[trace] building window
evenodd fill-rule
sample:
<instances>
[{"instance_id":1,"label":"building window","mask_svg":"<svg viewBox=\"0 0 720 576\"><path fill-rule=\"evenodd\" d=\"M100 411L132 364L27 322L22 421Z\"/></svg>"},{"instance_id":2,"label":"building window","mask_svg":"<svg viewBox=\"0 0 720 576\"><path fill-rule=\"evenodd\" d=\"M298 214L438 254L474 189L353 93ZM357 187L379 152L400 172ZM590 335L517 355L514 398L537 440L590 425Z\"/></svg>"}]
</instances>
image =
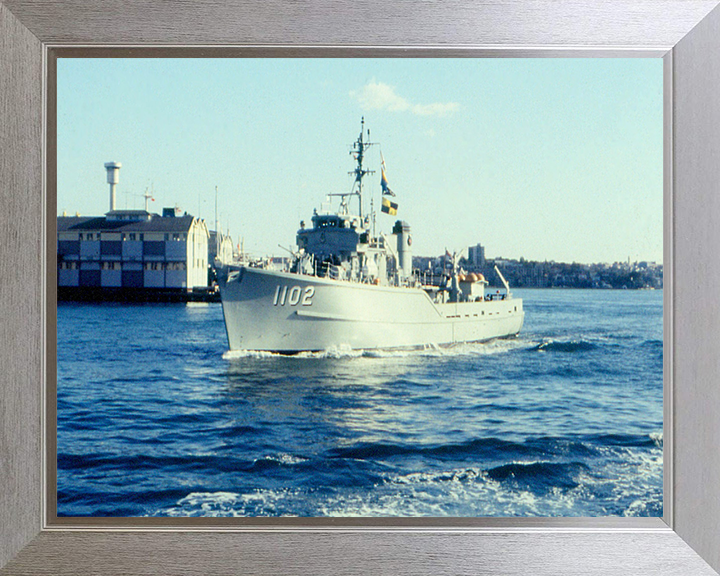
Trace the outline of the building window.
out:
<instances>
[{"instance_id":1,"label":"building window","mask_svg":"<svg viewBox=\"0 0 720 576\"><path fill-rule=\"evenodd\" d=\"M131 233L129 234L129 238L131 241L135 241L136 239L136 235L135 233Z\"/></svg>"}]
</instances>

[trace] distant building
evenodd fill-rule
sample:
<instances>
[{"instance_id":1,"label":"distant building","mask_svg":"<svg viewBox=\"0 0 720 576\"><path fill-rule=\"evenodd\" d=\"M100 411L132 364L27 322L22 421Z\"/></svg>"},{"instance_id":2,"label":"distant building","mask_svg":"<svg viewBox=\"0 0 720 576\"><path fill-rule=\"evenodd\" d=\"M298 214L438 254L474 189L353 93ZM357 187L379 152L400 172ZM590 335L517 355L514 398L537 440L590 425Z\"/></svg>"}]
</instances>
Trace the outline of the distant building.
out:
<instances>
[{"instance_id":1,"label":"distant building","mask_svg":"<svg viewBox=\"0 0 720 576\"><path fill-rule=\"evenodd\" d=\"M480 244L468 247L468 261L469 265L475 268L479 268L485 266L486 262L485 255L485 248Z\"/></svg>"},{"instance_id":2,"label":"distant building","mask_svg":"<svg viewBox=\"0 0 720 576\"><path fill-rule=\"evenodd\" d=\"M222 231L209 231L208 253L208 261L211 266L216 266L231 263L234 259L234 253L232 240L230 236L222 233Z\"/></svg>"},{"instance_id":3,"label":"distant building","mask_svg":"<svg viewBox=\"0 0 720 576\"><path fill-rule=\"evenodd\" d=\"M203 220L173 208L164 208L162 216L143 210L111 210L103 217L70 217L62 216L57 218L57 275L58 297L102 297L108 293L131 295L179 295L198 289L208 289L208 228Z\"/></svg>"},{"instance_id":4,"label":"distant building","mask_svg":"<svg viewBox=\"0 0 720 576\"><path fill-rule=\"evenodd\" d=\"M269 269L284 271L289 270L291 262L290 258L282 256L280 257L276 256L268 257L267 263L266 263Z\"/></svg>"}]
</instances>

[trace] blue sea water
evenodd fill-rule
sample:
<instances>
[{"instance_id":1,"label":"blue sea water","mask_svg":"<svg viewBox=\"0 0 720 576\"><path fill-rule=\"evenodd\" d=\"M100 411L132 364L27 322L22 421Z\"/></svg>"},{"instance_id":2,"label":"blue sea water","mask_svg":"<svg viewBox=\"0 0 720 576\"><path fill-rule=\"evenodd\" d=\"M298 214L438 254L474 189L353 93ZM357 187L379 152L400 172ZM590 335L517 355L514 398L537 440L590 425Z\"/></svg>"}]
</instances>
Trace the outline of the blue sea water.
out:
<instances>
[{"instance_id":1,"label":"blue sea water","mask_svg":"<svg viewBox=\"0 0 720 576\"><path fill-rule=\"evenodd\" d=\"M58 309L58 451L57 455L58 515L71 516L662 516L662 291L516 290L515 295L524 298L525 326L517 339L404 352L337 351L288 357L264 353L229 353L220 304L59 304Z\"/></svg>"}]
</instances>

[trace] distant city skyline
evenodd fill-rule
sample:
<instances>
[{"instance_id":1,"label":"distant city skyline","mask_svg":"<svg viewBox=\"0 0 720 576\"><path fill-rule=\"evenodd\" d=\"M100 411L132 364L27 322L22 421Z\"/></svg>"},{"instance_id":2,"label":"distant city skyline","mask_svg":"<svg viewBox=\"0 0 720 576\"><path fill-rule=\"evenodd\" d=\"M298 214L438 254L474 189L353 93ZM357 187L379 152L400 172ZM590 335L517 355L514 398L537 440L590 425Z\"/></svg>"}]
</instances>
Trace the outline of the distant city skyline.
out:
<instances>
[{"instance_id":1,"label":"distant city skyline","mask_svg":"<svg viewBox=\"0 0 720 576\"><path fill-rule=\"evenodd\" d=\"M173 206L203 218L214 228L216 185L220 227L254 256L288 254L277 245L291 247L301 220L309 224L314 208L327 207L326 195L350 190L353 161L348 152L364 117L375 145L368 154L368 167L377 171L364 182L377 212L377 227L388 234L397 218L412 225L414 254L428 257L482 243L486 257L581 263L641 261L662 262L663 226L662 59L70 59L58 59L58 214L103 215L109 208L104 163L122 162L117 193L117 208L143 209L146 189L153 193L152 213ZM397 217L380 213L380 151L387 165L387 176L399 207Z\"/></svg>"}]
</instances>

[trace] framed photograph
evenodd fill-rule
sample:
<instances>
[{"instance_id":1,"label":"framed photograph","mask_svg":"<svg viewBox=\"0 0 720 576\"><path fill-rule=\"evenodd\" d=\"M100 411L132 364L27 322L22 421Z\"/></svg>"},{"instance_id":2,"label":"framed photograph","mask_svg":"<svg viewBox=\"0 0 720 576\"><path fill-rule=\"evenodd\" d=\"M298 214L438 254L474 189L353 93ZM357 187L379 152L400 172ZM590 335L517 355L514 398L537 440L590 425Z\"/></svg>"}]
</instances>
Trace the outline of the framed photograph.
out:
<instances>
[{"instance_id":1,"label":"framed photograph","mask_svg":"<svg viewBox=\"0 0 720 576\"><path fill-rule=\"evenodd\" d=\"M716 376L717 345L712 337L718 306L705 296L720 284L720 276L711 262L718 232L713 225L718 167L714 161L720 106L713 97L719 84L720 13L715 2L662 3L659 7L617 2L600 11L585 4L503 7L487 4L457 6L453 11L423 6L421 20L410 5L398 4L398 10L414 18L394 30L378 15L348 7L336 13L281 14L293 30L256 19L269 13L269 7L193 7L171 27L158 26L168 18L167 7L153 4L150 19L142 8L103 12L72 6L38 9L23 1L0 3L0 29L7 55L2 62L3 129L3 205L8 207L3 237L3 327L2 448L2 482L8 488L0 500L3 573L82 572L123 568L124 572L336 573L341 572L456 573L471 567L480 573L524 573L531 562L536 573L671 574L713 574L720 566L718 484L712 482L720 468L714 444L720 393L709 385ZM177 499L175 509L136 520L139 508L108 503L107 513L83 514L81 500L58 499L53 462L59 451L54 418L59 400L54 387L58 359L55 288L58 279L52 258L57 249L54 219L60 150L58 57L71 56L83 45L86 55L96 58L153 57L259 57L340 59L391 58L508 58L596 58L655 58L662 76L664 269L662 346L663 396L663 485L656 484L656 513L625 509L636 518L490 518L472 507L471 495L445 510L446 493L435 500L419 498L389 518L370 518L379 505L359 494L354 514L339 508L339 518L289 518L282 515L314 516L277 499L280 518L188 518L217 506L252 517L256 504L229 502L217 494ZM420 116L449 116L458 105L455 101L400 95L393 87L373 79L356 89L353 97L362 108L395 107ZM380 187L383 213L396 212L403 199L385 164L390 152L383 144ZM436 298L456 298L472 292L453 265L446 296L437 291ZM303 300L302 289L277 287L276 304ZM35 257L19 268L16 256L29 237ZM530 512L514 501L515 515L554 514L540 504ZM337 274L353 274L354 267L332 262ZM346 24L362 14L369 17L359 30ZM546 33L537 21L567 23ZM511 302L508 284L499 272L506 289L497 301ZM362 127L356 145L372 141ZM523 475L498 465L495 474ZM330 35L312 31L320 21ZM198 198L197 213L209 213ZM392 232L404 241L407 229ZM628 155L639 149L628 142Z\"/></svg>"},{"instance_id":2,"label":"framed photograph","mask_svg":"<svg viewBox=\"0 0 720 576\"><path fill-rule=\"evenodd\" d=\"M49 478L57 477L57 520L61 524L96 517L303 517L661 517L663 513L662 437L663 61L659 58L196 58L186 49L164 58L89 58L65 48L47 66L56 75L57 145L49 196L57 198L57 391L57 409L47 413L49 428L57 429L57 457L49 460ZM96 191L109 174L107 194Z\"/></svg>"}]
</instances>

